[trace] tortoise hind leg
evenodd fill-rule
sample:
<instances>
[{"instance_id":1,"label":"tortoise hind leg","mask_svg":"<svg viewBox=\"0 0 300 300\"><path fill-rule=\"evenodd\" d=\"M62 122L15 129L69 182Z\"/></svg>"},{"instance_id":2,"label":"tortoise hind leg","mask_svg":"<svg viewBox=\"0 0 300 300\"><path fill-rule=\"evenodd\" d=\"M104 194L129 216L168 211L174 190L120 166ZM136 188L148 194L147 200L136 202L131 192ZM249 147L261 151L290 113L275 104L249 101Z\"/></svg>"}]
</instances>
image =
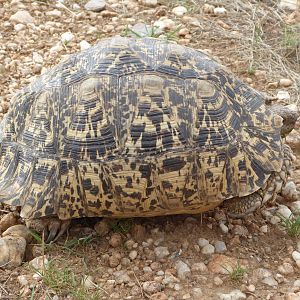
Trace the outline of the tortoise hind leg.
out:
<instances>
[{"instance_id":1,"label":"tortoise hind leg","mask_svg":"<svg viewBox=\"0 0 300 300\"><path fill-rule=\"evenodd\" d=\"M231 199L226 200L223 206L227 209L227 213L229 217L236 218L241 218L248 214L253 212L262 205L263 200L262 196L258 191L254 193L244 197L235 197Z\"/></svg>"},{"instance_id":2,"label":"tortoise hind leg","mask_svg":"<svg viewBox=\"0 0 300 300\"><path fill-rule=\"evenodd\" d=\"M45 237L46 241L45 241L48 245L48 243L57 241L59 237L60 237L66 232L70 225L70 220L60 220L57 218L47 218L43 220L43 221L47 235Z\"/></svg>"},{"instance_id":3,"label":"tortoise hind leg","mask_svg":"<svg viewBox=\"0 0 300 300\"><path fill-rule=\"evenodd\" d=\"M45 241L48 245L48 243L57 241L59 237L60 237L66 232L70 225L71 221L69 220L60 220L56 217L46 217L44 218L27 220L26 225L30 228L35 230L40 233L44 232L45 234Z\"/></svg>"}]
</instances>

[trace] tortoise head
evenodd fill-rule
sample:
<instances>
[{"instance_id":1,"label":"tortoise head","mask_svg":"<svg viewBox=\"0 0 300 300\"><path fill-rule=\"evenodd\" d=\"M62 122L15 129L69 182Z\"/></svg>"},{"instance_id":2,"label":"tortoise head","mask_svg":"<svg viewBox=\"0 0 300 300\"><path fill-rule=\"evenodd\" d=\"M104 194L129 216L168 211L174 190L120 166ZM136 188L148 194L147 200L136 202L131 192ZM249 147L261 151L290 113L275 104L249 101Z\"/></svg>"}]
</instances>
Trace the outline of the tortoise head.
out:
<instances>
[{"instance_id":1,"label":"tortoise head","mask_svg":"<svg viewBox=\"0 0 300 300\"><path fill-rule=\"evenodd\" d=\"M284 106L279 104L275 104L270 107L270 109L271 111L276 114L283 118L283 124L281 128L281 135L283 138L285 137L294 129L295 125L296 122L299 117L299 115L298 111L291 109L286 106Z\"/></svg>"}]
</instances>

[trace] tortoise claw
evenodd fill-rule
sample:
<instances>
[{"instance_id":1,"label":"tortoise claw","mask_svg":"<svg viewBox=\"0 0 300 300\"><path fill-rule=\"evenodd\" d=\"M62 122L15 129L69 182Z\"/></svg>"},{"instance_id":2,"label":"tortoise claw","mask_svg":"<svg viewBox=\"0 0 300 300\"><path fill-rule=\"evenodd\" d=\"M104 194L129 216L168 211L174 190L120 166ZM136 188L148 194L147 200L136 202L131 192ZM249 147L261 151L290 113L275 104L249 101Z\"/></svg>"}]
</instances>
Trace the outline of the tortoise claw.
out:
<instances>
[{"instance_id":1,"label":"tortoise claw","mask_svg":"<svg viewBox=\"0 0 300 300\"><path fill-rule=\"evenodd\" d=\"M70 224L70 220L65 220L51 219L47 219L46 222L45 227L47 235L46 236L45 241L48 245L48 243L57 241L59 237L61 237L67 230Z\"/></svg>"}]
</instances>

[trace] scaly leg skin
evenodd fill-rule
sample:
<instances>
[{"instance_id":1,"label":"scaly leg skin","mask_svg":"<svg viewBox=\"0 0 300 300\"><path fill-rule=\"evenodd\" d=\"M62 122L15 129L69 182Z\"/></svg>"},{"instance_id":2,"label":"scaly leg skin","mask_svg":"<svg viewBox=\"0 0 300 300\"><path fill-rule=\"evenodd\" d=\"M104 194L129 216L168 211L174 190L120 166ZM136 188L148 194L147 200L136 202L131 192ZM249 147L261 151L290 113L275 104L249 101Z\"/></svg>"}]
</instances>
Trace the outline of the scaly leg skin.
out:
<instances>
[{"instance_id":1,"label":"scaly leg skin","mask_svg":"<svg viewBox=\"0 0 300 300\"><path fill-rule=\"evenodd\" d=\"M263 205L268 202L273 202L278 194L281 192L287 181L288 176L291 174L291 169L292 163L295 159L295 158L289 146L283 144L283 151L284 155L282 169L278 172L273 172L262 188L254 193L244 197L236 197L229 199L225 201L224 206L227 210L230 217L235 218L241 218L250 213L254 211Z\"/></svg>"},{"instance_id":2,"label":"scaly leg skin","mask_svg":"<svg viewBox=\"0 0 300 300\"><path fill-rule=\"evenodd\" d=\"M57 241L59 237L61 237L67 230L70 224L70 220L60 220L56 217L47 217L45 218L29 220L26 223L27 227L34 229L40 233L44 231L45 235L45 241L48 245L48 243Z\"/></svg>"}]
</instances>

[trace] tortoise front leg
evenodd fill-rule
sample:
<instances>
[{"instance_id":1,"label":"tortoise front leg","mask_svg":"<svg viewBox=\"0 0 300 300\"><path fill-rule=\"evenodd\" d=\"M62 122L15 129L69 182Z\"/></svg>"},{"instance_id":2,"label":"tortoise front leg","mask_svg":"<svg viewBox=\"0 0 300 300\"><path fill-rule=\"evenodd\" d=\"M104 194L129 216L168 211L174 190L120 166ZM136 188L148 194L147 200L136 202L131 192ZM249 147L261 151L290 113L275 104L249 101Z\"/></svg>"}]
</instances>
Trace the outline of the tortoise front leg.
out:
<instances>
[{"instance_id":1,"label":"tortoise front leg","mask_svg":"<svg viewBox=\"0 0 300 300\"><path fill-rule=\"evenodd\" d=\"M35 230L40 233L44 232L45 234L45 238L44 238L46 243L54 242L66 232L69 226L71 221L69 220L60 220L56 217L44 217L46 218L26 220L26 223L27 227L28 227Z\"/></svg>"}]
</instances>

